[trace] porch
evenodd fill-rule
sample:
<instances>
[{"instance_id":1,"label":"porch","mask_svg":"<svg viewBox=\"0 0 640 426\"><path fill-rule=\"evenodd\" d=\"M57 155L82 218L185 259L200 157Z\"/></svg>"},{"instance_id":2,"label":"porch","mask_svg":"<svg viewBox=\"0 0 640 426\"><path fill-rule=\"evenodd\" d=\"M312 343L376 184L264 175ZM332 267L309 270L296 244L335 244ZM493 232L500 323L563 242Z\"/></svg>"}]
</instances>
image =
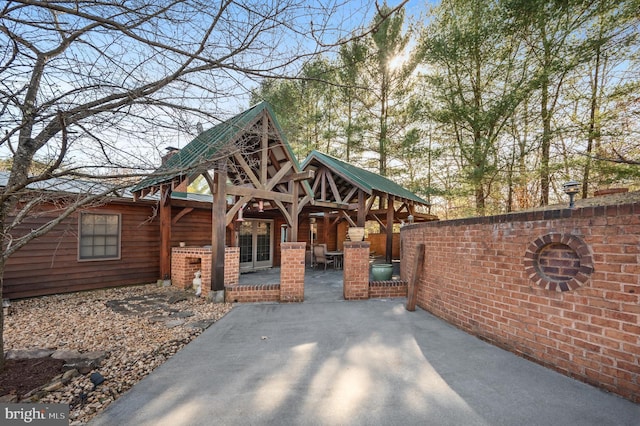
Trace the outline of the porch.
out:
<instances>
[{"instance_id":1,"label":"porch","mask_svg":"<svg viewBox=\"0 0 640 426\"><path fill-rule=\"evenodd\" d=\"M181 286L187 286L195 267L174 270L175 243L210 247L210 253L188 258L189 265L200 263L203 296L213 291L215 300L221 300L228 288L238 284L236 277L245 270L264 269L280 265L285 270L284 246L288 244L302 243L302 266L306 251L313 251L314 244L325 244L329 251L342 251L348 228L364 228L368 222L380 232L370 235L364 259L356 268L345 268L345 276L355 271L359 281L368 282L368 258L371 251L383 256L388 264L399 257L399 228L402 224L438 219L428 213L428 202L378 174L362 169L320 152L312 151L301 167L280 131L271 107L264 102L202 133L180 150L172 148L158 170L133 188L134 200L156 194L159 198L160 244L159 262L161 279L171 278ZM200 206L190 203L187 185L198 177L202 177L207 184L212 197ZM369 292L365 285L358 284L357 294L344 294L347 299L368 298ZM196 213L203 208L208 210L210 226L203 222L194 227ZM282 301L303 301L303 286L300 282L300 287ZM238 249L239 263L228 264L228 248ZM271 298L275 297L275 288L261 283L258 290L269 292ZM281 287L285 275L295 282L298 276L287 271L281 274Z\"/></svg>"}]
</instances>

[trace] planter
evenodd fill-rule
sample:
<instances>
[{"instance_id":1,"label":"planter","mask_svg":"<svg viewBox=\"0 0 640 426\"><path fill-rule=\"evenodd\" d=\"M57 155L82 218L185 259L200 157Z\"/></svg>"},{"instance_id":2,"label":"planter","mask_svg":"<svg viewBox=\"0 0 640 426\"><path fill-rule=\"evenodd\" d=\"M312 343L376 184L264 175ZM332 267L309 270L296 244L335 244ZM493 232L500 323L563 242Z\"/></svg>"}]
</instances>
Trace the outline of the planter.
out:
<instances>
[{"instance_id":1,"label":"planter","mask_svg":"<svg viewBox=\"0 0 640 426\"><path fill-rule=\"evenodd\" d=\"M350 227L348 230L349 241L363 241L364 237L365 229L364 227Z\"/></svg>"},{"instance_id":2,"label":"planter","mask_svg":"<svg viewBox=\"0 0 640 426\"><path fill-rule=\"evenodd\" d=\"M391 280L393 272L393 264L373 264L371 268L371 281L387 281Z\"/></svg>"}]
</instances>

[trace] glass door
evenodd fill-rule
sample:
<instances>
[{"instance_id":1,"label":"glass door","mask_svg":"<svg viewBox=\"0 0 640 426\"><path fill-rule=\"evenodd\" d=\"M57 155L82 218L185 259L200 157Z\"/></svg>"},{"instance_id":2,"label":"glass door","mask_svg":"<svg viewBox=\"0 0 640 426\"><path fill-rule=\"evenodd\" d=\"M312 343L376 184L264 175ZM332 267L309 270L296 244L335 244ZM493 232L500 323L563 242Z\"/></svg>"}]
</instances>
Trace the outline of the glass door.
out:
<instances>
[{"instance_id":1,"label":"glass door","mask_svg":"<svg viewBox=\"0 0 640 426\"><path fill-rule=\"evenodd\" d=\"M273 263L273 221L266 221L246 220L240 224L239 235L240 259L240 266L241 270L245 271L272 267Z\"/></svg>"}]
</instances>

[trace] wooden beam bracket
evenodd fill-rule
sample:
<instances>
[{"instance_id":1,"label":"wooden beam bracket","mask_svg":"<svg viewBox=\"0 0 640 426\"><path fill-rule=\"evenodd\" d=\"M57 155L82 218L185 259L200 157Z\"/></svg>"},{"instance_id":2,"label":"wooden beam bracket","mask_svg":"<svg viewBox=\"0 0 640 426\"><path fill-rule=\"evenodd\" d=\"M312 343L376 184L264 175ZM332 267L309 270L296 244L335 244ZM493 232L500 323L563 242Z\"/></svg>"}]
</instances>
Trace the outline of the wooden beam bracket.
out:
<instances>
[{"instance_id":1,"label":"wooden beam bracket","mask_svg":"<svg viewBox=\"0 0 640 426\"><path fill-rule=\"evenodd\" d=\"M172 220L172 224L176 224L181 218L187 215L193 211L195 209L190 207L184 207Z\"/></svg>"}]
</instances>

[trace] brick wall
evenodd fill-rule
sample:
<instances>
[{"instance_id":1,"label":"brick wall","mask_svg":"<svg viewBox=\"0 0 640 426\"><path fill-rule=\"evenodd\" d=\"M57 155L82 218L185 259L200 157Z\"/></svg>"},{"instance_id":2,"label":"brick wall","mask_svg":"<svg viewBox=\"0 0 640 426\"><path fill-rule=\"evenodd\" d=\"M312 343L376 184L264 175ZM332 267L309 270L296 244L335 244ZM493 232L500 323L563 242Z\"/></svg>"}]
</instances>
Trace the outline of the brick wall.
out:
<instances>
[{"instance_id":1,"label":"brick wall","mask_svg":"<svg viewBox=\"0 0 640 426\"><path fill-rule=\"evenodd\" d=\"M369 283L369 298L392 298L407 297L408 282L404 281L373 281Z\"/></svg>"},{"instance_id":2,"label":"brick wall","mask_svg":"<svg viewBox=\"0 0 640 426\"><path fill-rule=\"evenodd\" d=\"M209 295L211 284L211 249L199 247L172 247L171 264L171 277L172 285L178 288L183 289L191 288L193 284L194 273L199 270L201 271L202 286L202 298ZM239 283L239 248L235 247L225 247L225 285L233 285Z\"/></svg>"},{"instance_id":3,"label":"brick wall","mask_svg":"<svg viewBox=\"0 0 640 426\"><path fill-rule=\"evenodd\" d=\"M203 292L205 287L206 279L210 280L211 249L198 247L172 247L171 264L171 279L172 285L178 288L183 289L191 288L194 277L194 273L200 269L202 273L201 276L203 284ZM208 266L208 274L205 275L204 267Z\"/></svg>"},{"instance_id":4,"label":"brick wall","mask_svg":"<svg viewBox=\"0 0 640 426\"><path fill-rule=\"evenodd\" d=\"M240 247L225 247L225 257L224 282L225 286L238 284L239 280L240 272Z\"/></svg>"},{"instance_id":5,"label":"brick wall","mask_svg":"<svg viewBox=\"0 0 640 426\"><path fill-rule=\"evenodd\" d=\"M269 302L278 302L280 299L280 284L264 284L262 285L234 285L225 287L225 301L229 303L246 303Z\"/></svg>"},{"instance_id":6,"label":"brick wall","mask_svg":"<svg viewBox=\"0 0 640 426\"><path fill-rule=\"evenodd\" d=\"M286 242L281 244L281 266L280 289L280 302L302 302L304 298L305 247L307 245L303 242Z\"/></svg>"},{"instance_id":7,"label":"brick wall","mask_svg":"<svg viewBox=\"0 0 640 426\"><path fill-rule=\"evenodd\" d=\"M640 401L640 203L524 213L418 224L402 228L402 278L408 281L416 245L422 241L425 245L425 262L418 278L418 305L464 330L529 359L567 375L616 393L635 402Z\"/></svg>"},{"instance_id":8,"label":"brick wall","mask_svg":"<svg viewBox=\"0 0 640 426\"><path fill-rule=\"evenodd\" d=\"M344 242L343 288L343 295L346 300L369 299L369 255L370 243L366 241L361 242Z\"/></svg>"}]
</instances>

